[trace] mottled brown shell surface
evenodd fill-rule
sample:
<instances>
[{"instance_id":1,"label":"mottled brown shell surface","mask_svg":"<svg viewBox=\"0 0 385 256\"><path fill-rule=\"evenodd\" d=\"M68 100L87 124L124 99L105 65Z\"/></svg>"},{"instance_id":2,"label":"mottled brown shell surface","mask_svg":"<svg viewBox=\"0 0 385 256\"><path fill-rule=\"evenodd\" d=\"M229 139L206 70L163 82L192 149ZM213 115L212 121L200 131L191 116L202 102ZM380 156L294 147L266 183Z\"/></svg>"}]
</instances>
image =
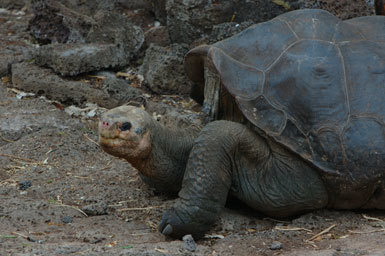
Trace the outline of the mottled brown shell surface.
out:
<instances>
[{"instance_id":1,"label":"mottled brown shell surface","mask_svg":"<svg viewBox=\"0 0 385 256\"><path fill-rule=\"evenodd\" d=\"M326 11L320 10L298 10L281 15L268 22L257 24L235 36L210 46L201 46L190 51L186 57L186 70L191 79L198 82L203 80L203 63L208 62L220 76L222 84L234 97L244 116L253 124L275 140L318 167L333 197L337 198L361 196L358 191L366 190L371 193L384 187L385 177L385 16L371 16L342 21ZM345 208L342 201L338 207Z\"/></svg>"}]
</instances>

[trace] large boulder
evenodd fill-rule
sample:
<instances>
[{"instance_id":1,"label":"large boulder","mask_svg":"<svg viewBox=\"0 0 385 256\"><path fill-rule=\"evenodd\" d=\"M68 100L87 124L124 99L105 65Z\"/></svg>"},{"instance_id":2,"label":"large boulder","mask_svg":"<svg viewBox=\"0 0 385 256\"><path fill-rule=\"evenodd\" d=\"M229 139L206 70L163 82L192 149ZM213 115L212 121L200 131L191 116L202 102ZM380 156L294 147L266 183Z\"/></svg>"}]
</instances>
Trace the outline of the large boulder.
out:
<instances>
[{"instance_id":1,"label":"large boulder","mask_svg":"<svg viewBox=\"0 0 385 256\"><path fill-rule=\"evenodd\" d=\"M292 10L306 8L319 8L327 10L339 17L343 19L368 15L372 15L374 11L372 0L359 0L355 1L343 0L338 1L332 0L230 0L213 1L201 0L167 0L165 8L167 13L167 25L169 29L171 41L174 43L183 43L190 44L196 40L210 34L214 26L226 22L232 22L241 23L247 21L255 23L263 22L271 19L285 12Z\"/></svg>"},{"instance_id":2,"label":"large boulder","mask_svg":"<svg viewBox=\"0 0 385 256\"><path fill-rule=\"evenodd\" d=\"M133 57L138 51L141 47L144 41L144 36L143 32L140 27L135 26L124 16L117 13L100 10L95 14L94 19L96 22L91 28L86 38L86 43L92 43L115 44L118 48L122 48L128 57Z\"/></svg>"},{"instance_id":3,"label":"large boulder","mask_svg":"<svg viewBox=\"0 0 385 256\"><path fill-rule=\"evenodd\" d=\"M52 68L55 72L64 76L73 76L81 73L100 70L102 69L119 68L123 67L129 64L130 60L138 53L144 41L144 36L143 32L139 27L135 26L122 15L116 13L99 11L94 17L93 22L86 35L82 35L85 43L65 43L43 45L40 49L38 54L35 59L38 65Z\"/></svg>"},{"instance_id":4,"label":"large boulder","mask_svg":"<svg viewBox=\"0 0 385 256\"><path fill-rule=\"evenodd\" d=\"M346 0L299 0L299 8L310 8L323 9L328 11L341 19L348 19L357 17L373 15L374 13L374 0L354 0L356 1Z\"/></svg>"},{"instance_id":5,"label":"large boulder","mask_svg":"<svg viewBox=\"0 0 385 256\"><path fill-rule=\"evenodd\" d=\"M169 37L168 28L165 26L156 26L158 27L154 27L145 32L144 37L145 35L145 46L147 47L153 44L161 46L166 46L170 45L171 42Z\"/></svg>"},{"instance_id":6,"label":"large boulder","mask_svg":"<svg viewBox=\"0 0 385 256\"><path fill-rule=\"evenodd\" d=\"M167 25L168 25L172 42L190 44L195 40L209 34L214 26L226 22L236 22L251 21L255 23L268 20L288 10L286 5L281 5L269 0L257 0L253 1L245 0L229 0L217 1L195 0L168 0L166 4L167 16ZM285 1L289 3L294 1Z\"/></svg>"},{"instance_id":7,"label":"large boulder","mask_svg":"<svg viewBox=\"0 0 385 256\"><path fill-rule=\"evenodd\" d=\"M118 78L115 76L107 76L103 81L102 86L102 90L109 95L112 99L116 100L121 104L129 102L134 99L141 97L141 91L138 89L129 85L132 83L129 81L124 79Z\"/></svg>"},{"instance_id":8,"label":"large boulder","mask_svg":"<svg viewBox=\"0 0 385 256\"><path fill-rule=\"evenodd\" d=\"M20 9L24 7L29 5L30 4L30 0L16 0L18 1L12 0L1 0L0 3L0 8L15 9Z\"/></svg>"},{"instance_id":9,"label":"large boulder","mask_svg":"<svg viewBox=\"0 0 385 256\"><path fill-rule=\"evenodd\" d=\"M12 64L24 61L31 60L36 52L36 47L28 41L29 36L26 30L28 23L28 17L24 11L0 9L0 33L2 37L0 41L0 77L7 76L10 72L10 68Z\"/></svg>"},{"instance_id":10,"label":"large boulder","mask_svg":"<svg viewBox=\"0 0 385 256\"><path fill-rule=\"evenodd\" d=\"M212 44L216 42L221 41L238 33L239 33L250 26L254 24L254 23L250 21L246 21L241 23L232 22L228 22L217 25L214 25L210 35L209 36L208 40L208 44Z\"/></svg>"},{"instance_id":11,"label":"large boulder","mask_svg":"<svg viewBox=\"0 0 385 256\"><path fill-rule=\"evenodd\" d=\"M127 10L135 10L139 9L150 10L152 9L152 5L150 0L58 0L67 7L89 16L93 16L97 11L102 10L106 11Z\"/></svg>"},{"instance_id":12,"label":"large boulder","mask_svg":"<svg viewBox=\"0 0 385 256\"><path fill-rule=\"evenodd\" d=\"M33 0L31 8L34 15L34 17L30 20L28 28L32 36L36 39L39 44L85 42L85 38L93 25L96 25L96 21L88 16L67 7L58 1L52 0Z\"/></svg>"},{"instance_id":13,"label":"large boulder","mask_svg":"<svg viewBox=\"0 0 385 256\"><path fill-rule=\"evenodd\" d=\"M184 56L188 50L188 48L178 44L174 44L169 47L163 47L152 44L146 51L146 55L140 68L139 73L144 76L145 81L149 89L157 93L164 94L171 94L175 93L180 94L186 94L190 92L191 86L191 81L186 77L183 64Z\"/></svg>"},{"instance_id":14,"label":"large boulder","mask_svg":"<svg viewBox=\"0 0 385 256\"><path fill-rule=\"evenodd\" d=\"M25 91L34 93L38 95L43 95L50 99L59 101L67 105L75 105L84 107L86 103L90 102L106 108L114 108L124 103L128 99L116 93L116 88L119 87L121 94L133 95L134 94L129 86L119 86L109 84L105 84L101 86L93 85L84 81L75 81L67 80L55 74L49 69L40 67L30 63L20 63L12 65L12 87Z\"/></svg>"},{"instance_id":15,"label":"large boulder","mask_svg":"<svg viewBox=\"0 0 385 256\"><path fill-rule=\"evenodd\" d=\"M74 76L81 73L105 69L123 67L129 63L129 59L123 49L111 44L51 44L40 47L39 52L35 59L37 65L44 67L48 67L52 69L57 73L63 76Z\"/></svg>"},{"instance_id":16,"label":"large boulder","mask_svg":"<svg viewBox=\"0 0 385 256\"><path fill-rule=\"evenodd\" d=\"M153 12L155 16L156 19L161 22L162 25L166 25L167 23L167 17L166 4L167 0L151 0L153 8Z\"/></svg>"},{"instance_id":17,"label":"large boulder","mask_svg":"<svg viewBox=\"0 0 385 256\"><path fill-rule=\"evenodd\" d=\"M10 74L11 65L15 63L17 63L29 60L35 55L36 50L34 47L21 43L20 45L16 45L4 47L0 46L0 77L6 76L6 75Z\"/></svg>"}]
</instances>

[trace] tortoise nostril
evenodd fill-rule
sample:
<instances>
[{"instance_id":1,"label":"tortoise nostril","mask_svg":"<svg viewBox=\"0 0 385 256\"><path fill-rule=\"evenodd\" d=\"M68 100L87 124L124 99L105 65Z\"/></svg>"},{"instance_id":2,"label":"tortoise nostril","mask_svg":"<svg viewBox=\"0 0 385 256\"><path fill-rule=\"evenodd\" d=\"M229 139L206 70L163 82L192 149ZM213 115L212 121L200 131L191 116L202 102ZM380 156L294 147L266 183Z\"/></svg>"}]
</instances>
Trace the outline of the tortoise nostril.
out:
<instances>
[{"instance_id":1,"label":"tortoise nostril","mask_svg":"<svg viewBox=\"0 0 385 256\"><path fill-rule=\"evenodd\" d=\"M101 125L106 128L109 127L110 127L110 123L106 121L101 121Z\"/></svg>"},{"instance_id":2,"label":"tortoise nostril","mask_svg":"<svg viewBox=\"0 0 385 256\"><path fill-rule=\"evenodd\" d=\"M125 122L121 125L120 129L121 131L125 131L130 130L132 126L130 122Z\"/></svg>"}]
</instances>

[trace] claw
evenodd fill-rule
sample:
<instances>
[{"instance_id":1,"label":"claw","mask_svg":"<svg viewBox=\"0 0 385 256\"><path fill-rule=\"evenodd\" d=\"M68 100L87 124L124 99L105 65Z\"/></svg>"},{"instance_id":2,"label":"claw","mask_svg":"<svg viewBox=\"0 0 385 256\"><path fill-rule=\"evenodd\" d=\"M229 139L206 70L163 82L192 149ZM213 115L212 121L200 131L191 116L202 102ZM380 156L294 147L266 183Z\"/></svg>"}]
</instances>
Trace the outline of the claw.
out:
<instances>
[{"instance_id":1,"label":"claw","mask_svg":"<svg viewBox=\"0 0 385 256\"><path fill-rule=\"evenodd\" d=\"M173 233L173 229L171 225L169 224L163 229L162 234L167 235L169 235Z\"/></svg>"}]
</instances>

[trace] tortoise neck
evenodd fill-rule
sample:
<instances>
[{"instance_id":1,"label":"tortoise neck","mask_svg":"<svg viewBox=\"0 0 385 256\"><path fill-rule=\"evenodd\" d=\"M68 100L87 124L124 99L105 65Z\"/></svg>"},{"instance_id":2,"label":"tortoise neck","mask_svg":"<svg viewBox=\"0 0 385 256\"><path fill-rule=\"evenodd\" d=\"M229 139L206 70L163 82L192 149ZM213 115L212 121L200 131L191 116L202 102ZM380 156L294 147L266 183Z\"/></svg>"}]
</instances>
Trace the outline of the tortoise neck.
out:
<instances>
[{"instance_id":1,"label":"tortoise neck","mask_svg":"<svg viewBox=\"0 0 385 256\"><path fill-rule=\"evenodd\" d=\"M185 169L186 164L195 139L199 131L196 129L191 128L178 130L167 128L155 121L151 128L152 148L151 152L147 159L144 159L138 166L134 166L140 171L143 176L142 179L151 186L152 186L161 191L168 192L177 192L180 190Z\"/></svg>"}]
</instances>

